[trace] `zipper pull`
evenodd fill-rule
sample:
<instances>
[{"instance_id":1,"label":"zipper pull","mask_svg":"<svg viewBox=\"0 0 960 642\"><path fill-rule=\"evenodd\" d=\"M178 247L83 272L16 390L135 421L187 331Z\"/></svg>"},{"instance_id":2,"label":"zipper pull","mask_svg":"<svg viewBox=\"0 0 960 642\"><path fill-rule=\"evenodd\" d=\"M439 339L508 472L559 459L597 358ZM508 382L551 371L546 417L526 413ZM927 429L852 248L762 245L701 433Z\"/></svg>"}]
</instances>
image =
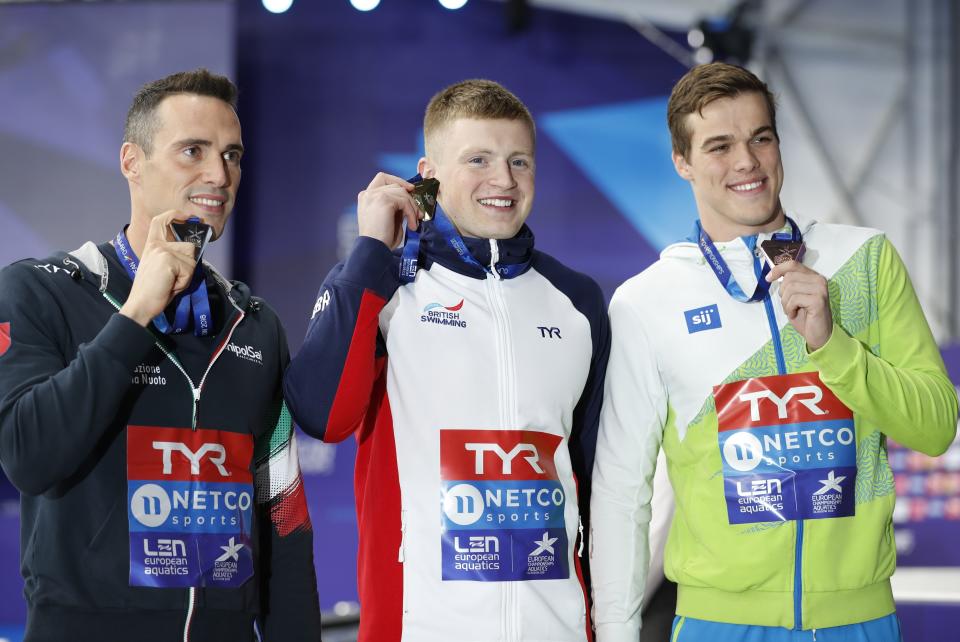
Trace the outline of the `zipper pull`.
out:
<instances>
[{"instance_id":1,"label":"zipper pull","mask_svg":"<svg viewBox=\"0 0 960 642\"><path fill-rule=\"evenodd\" d=\"M579 543L577 554L578 558L582 558L582 554L584 546L583 529L582 519L578 515L578 529L579 537L578 535Z\"/></svg>"},{"instance_id":2,"label":"zipper pull","mask_svg":"<svg viewBox=\"0 0 960 642\"><path fill-rule=\"evenodd\" d=\"M199 413L200 393L200 388L193 388L193 392L194 402L193 407L192 430L196 431L197 427Z\"/></svg>"},{"instance_id":3,"label":"zipper pull","mask_svg":"<svg viewBox=\"0 0 960 642\"><path fill-rule=\"evenodd\" d=\"M499 261L499 250L496 239L489 239L491 250L490 271L496 280L501 280L501 276L497 270L496 265Z\"/></svg>"}]
</instances>

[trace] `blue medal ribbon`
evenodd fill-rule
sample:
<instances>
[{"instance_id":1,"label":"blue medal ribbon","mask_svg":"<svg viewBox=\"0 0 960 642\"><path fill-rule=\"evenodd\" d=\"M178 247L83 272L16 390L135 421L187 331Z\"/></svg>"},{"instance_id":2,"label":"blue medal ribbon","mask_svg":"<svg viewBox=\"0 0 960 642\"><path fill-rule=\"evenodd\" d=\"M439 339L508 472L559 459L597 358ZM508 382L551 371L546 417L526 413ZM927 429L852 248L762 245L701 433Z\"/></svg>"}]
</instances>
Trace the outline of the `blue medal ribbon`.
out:
<instances>
[{"instance_id":1,"label":"blue medal ribbon","mask_svg":"<svg viewBox=\"0 0 960 642\"><path fill-rule=\"evenodd\" d=\"M174 298L175 309L174 320L171 324L163 311L152 320L154 325L162 334L181 334L188 328L192 313L195 336L208 336L212 330L212 317L204 271L200 261L203 250L197 258L197 264L189 287ZM121 230L115 238L114 248L118 258L123 265L129 277L133 280L139 267L139 260L130 246L124 230ZM194 222L200 219L189 219Z\"/></svg>"},{"instance_id":2,"label":"blue medal ribbon","mask_svg":"<svg viewBox=\"0 0 960 642\"><path fill-rule=\"evenodd\" d=\"M770 284L764 279L770 270L769 265L764 261L755 290L751 296L747 296L735 279L731 271L710 237L703 229L698 219L695 223L695 232L699 249L721 284L734 299L741 302L751 302L763 300L767 295ZM772 235L773 240L798 242L802 241L802 235L798 226L791 218L785 217L791 229L790 233L779 232ZM744 237L744 241L752 251L756 243L756 236Z\"/></svg>"}]
</instances>

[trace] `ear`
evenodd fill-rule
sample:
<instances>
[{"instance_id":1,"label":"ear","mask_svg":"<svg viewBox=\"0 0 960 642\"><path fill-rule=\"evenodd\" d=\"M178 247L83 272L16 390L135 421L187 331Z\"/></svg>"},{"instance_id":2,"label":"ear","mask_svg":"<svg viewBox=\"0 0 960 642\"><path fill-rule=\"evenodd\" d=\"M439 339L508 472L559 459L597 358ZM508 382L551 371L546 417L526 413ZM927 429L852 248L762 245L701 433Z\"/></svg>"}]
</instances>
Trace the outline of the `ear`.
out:
<instances>
[{"instance_id":1,"label":"ear","mask_svg":"<svg viewBox=\"0 0 960 642\"><path fill-rule=\"evenodd\" d=\"M677 152L675 150L672 154L672 158L675 169L679 176L685 180L689 181L693 180L691 167L685 157Z\"/></svg>"},{"instance_id":2,"label":"ear","mask_svg":"<svg viewBox=\"0 0 960 642\"><path fill-rule=\"evenodd\" d=\"M137 144L129 142L124 142L121 147L120 152L120 168L123 175L128 181L135 182L139 182L141 167L144 157L143 151Z\"/></svg>"},{"instance_id":3,"label":"ear","mask_svg":"<svg viewBox=\"0 0 960 642\"><path fill-rule=\"evenodd\" d=\"M424 178L432 178L436 176L436 165L427 157L421 157L418 162L417 167L418 173Z\"/></svg>"}]
</instances>

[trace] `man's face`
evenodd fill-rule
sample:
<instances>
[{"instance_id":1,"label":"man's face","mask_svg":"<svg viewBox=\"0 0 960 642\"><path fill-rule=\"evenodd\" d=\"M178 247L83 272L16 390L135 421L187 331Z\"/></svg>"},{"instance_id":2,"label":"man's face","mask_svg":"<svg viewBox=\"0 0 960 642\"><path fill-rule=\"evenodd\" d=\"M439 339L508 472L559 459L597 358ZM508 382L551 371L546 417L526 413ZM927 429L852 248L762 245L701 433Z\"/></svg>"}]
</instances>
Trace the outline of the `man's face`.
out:
<instances>
[{"instance_id":1,"label":"man's face","mask_svg":"<svg viewBox=\"0 0 960 642\"><path fill-rule=\"evenodd\" d=\"M776 230L783 224L779 194L784 179L778 140L774 133L766 102L760 93L750 91L731 98L717 99L703 108L702 115L695 112L686 116L686 125L691 134L691 144L687 159L674 152L673 159L677 173L691 184L703 227L717 241L731 240L737 237Z\"/></svg>"},{"instance_id":2,"label":"man's face","mask_svg":"<svg viewBox=\"0 0 960 642\"><path fill-rule=\"evenodd\" d=\"M462 235L480 238L504 239L515 236L530 213L534 196L534 140L529 127L522 120L459 118L433 133L432 156L420 160L419 170L424 177L436 177L440 183L438 199L441 206Z\"/></svg>"},{"instance_id":3,"label":"man's face","mask_svg":"<svg viewBox=\"0 0 960 642\"><path fill-rule=\"evenodd\" d=\"M191 94L178 94L166 98L158 106L155 115L160 126L154 135L151 154L140 156L137 181L140 188L138 198L142 215L150 218L172 209L182 212L185 218L196 216L213 228L215 239L220 236L232 211L241 175L240 161L243 152L240 123L231 106L216 98Z\"/></svg>"}]
</instances>

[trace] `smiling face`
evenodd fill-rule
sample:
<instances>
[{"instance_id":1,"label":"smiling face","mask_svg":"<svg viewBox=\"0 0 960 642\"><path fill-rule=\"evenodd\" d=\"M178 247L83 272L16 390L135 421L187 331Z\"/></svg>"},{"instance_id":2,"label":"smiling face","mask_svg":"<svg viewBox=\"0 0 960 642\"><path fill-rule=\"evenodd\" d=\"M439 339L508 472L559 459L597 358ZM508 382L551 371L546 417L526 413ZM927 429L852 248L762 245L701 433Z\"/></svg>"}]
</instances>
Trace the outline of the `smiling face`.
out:
<instances>
[{"instance_id":1,"label":"smiling face","mask_svg":"<svg viewBox=\"0 0 960 642\"><path fill-rule=\"evenodd\" d=\"M220 236L232 211L241 175L240 162L243 151L240 124L236 114L229 104L217 98L192 94L177 94L165 98L156 108L157 129L154 133L149 156L137 143L126 142L121 149L121 168L131 187L132 215L128 236L136 248L140 245L134 239L144 238L152 218L169 210L176 210L182 213L184 219L196 216L213 228L215 239Z\"/></svg>"},{"instance_id":2,"label":"smiling face","mask_svg":"<svg viewBox=\"0 0 960 642\"><path fill-rule=\"evenodd\" d=\"M703 228L714 241L727 241L738 237L776 230L783 226L785 220L779 197L783 181L783 171L778 140L774 131L766 101L759 92L744 92L733 97L716 99L702 108L701 113L694 112L686 115L686 128L690 135L690 146L686 157L675 151L673 159L677 173L691 184Z\"/></svg>"},{"instance_id":3,"label":"smiling face","mask_svg":"<svg viewBox=\"0 0 960 642\"><path fill-rule=\"evenodd\" d=\"M435 177L441 182L437 201L462 235L479 238L504 239L515 236L530 213L534 196L534 139L529 126L523 120L456 118L434 133L429 148L431 156L421 159L418 168L423 177Z\"/></svg>"}]
</instances>

